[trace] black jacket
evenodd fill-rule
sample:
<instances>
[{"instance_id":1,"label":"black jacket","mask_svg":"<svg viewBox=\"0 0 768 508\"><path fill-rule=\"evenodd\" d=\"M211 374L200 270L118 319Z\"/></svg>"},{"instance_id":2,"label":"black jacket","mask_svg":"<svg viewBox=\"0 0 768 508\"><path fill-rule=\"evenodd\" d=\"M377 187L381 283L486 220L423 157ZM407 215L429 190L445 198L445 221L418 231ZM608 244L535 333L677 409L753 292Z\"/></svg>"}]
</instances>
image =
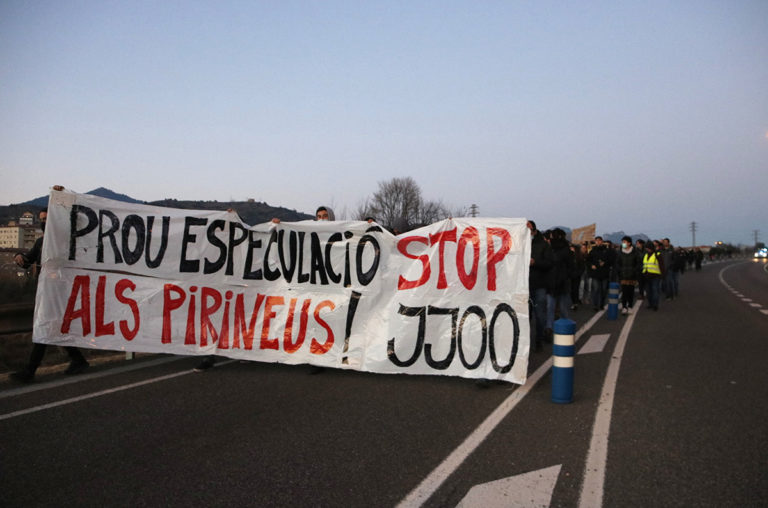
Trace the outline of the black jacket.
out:
<instances>
[{"instance_id":1,"label":"black jacket","mask_svg":"<svg viewBox=\"0 0 768 508\"><path fill-rule=\"evenodd\" d=\"M549 273L547 288L552 295L560 295L570 292L570 279L574 269L574 263L573 254L567 241L563 239L553 239L551 243L551 248L553 255L553 265Z\"/></svg>"},{"instance_id":2,"label":"black jacket","mask_svg":"<svg viewBox=\"0 0 768 508\"><path fill-rule=\"evenodd\" d=\"M529 275L529 289L534 289L547 288L548 284L548 276L554 262L552 250L550 246L543 237L540 232L536 232L533 236L531 242L531 258L534 263L530 266Z\"/></svg>"},{"instance_id":3,"label":"black jacket","mask_svg":"<svg viewBox=\"0 0 768 508\"><path fill-rule=\"evenodd\" d=\"M589 277L600 280L605 280L609 278L610 270L610 261L607 247L604 243L601 247L596 246L591 249L587 256L587 266Z\"/></svg>"},{"instance_id":4,"label":"black jacket","mask_svg":"<svg viewBox=\"0 0 768 508\"><path fill-rule=\"evenodd\" d=\"M643 254L633 247L632 251L628 253L619 250L616 269L618 281L627 280L631 280L638 281L642 273Z\"/></svg>"}]
</instances>

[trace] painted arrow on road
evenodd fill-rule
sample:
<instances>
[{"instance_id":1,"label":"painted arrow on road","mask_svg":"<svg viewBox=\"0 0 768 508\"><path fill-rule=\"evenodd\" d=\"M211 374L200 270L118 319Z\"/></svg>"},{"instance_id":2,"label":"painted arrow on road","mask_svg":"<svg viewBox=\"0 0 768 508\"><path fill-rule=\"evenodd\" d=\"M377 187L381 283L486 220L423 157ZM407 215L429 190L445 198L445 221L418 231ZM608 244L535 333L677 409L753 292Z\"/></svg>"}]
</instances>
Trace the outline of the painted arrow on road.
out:
<instances>
[{"instance_id":1,"label":"painted arrow on road","mask_svg":"<svg viewBox=\"0 0 768 508\"><path fill-rule=\"evenodd\" d=\"M472 487L462 501L458 504L456 508L498 508L525 507L540 507L549 508L552 496L562 465L551 466L551 467L482 484Z\"/></svg>"}]
</instances>

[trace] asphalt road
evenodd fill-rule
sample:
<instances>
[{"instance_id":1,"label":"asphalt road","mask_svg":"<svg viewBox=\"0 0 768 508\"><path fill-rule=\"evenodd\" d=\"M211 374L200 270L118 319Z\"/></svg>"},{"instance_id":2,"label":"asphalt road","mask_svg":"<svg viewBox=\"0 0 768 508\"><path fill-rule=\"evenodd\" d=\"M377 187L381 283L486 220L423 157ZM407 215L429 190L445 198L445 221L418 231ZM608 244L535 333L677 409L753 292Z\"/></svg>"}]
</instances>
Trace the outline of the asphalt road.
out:
<instances>
[{"instance_id":1,"label":"asphalt road","mask_svg":"<svg viewBox=\"0 0 768 508\"><path fill-rule=\"evenodd\" d=\"M607 336L607 344L596 352L577 355L573 404L552 404L547 351L532 356L527 386L496 384L483 388L470 380L431 376L381 375L332 370L312 376L308 367L224 361L207 373L191 373L197 358L154 357L94 368L86 375L70 379L56 374L29 386L0 384L0 507L62 506L390 506L420 504L427 506L491 506L493 495L502 496L498 505L602 506L768 506L768 388L768 272L765 264L740 261L711 265L682 277L680 298L662 302L659 312L638 308L632 318L621 316L613 322L584 307L573 316L582 330L577 350L596 336ZM511 482L530 472L527 482L489 489L491 497L467 498L471 488L495 481ZM595 443L601 443L598 422L605 424L606 460L593 462ZM501 404L516 403L494 426L485 421ZM458 459L457 453L479 427L487 432ZM612 370L617 374L615 386L607 381ZM412 495L427 492L417 503ZM552 485L541 483L549 474ZM536 371L544 375L534 384Z\"/></svg>"}]
</instances>

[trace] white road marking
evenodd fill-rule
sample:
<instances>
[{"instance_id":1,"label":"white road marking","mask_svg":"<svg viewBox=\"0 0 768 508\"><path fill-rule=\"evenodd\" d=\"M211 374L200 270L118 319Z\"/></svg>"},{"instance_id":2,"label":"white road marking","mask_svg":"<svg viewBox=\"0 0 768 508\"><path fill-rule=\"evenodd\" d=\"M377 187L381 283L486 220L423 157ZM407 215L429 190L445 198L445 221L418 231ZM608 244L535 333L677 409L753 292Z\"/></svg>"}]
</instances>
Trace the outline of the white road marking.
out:
<instances>
[{"instance_id":1,"label":"white road marking","mask_svg":"<svg viewBox=\"0 0 768 508\"><path fill-rule=\"evenodd\" d=\"M185 369L184 371L157 377L138 382L120 386L96 392L37 406L0 415L0 421L53 408L78 402L146 385L193 373L193 369ZM217 363L214 367L222 366L233 362L237 360L231 360Z\"/></svg>"},{"instance_id":2,"label":"white road marking","mask_svg":"<svg viewBox=\"0 0 768 508\"><path fill-rule=\"evenodd\" d=\"M189 356L170 356L144 361L134 361L130 364L97 372L88 373L75 376L66 376L63 378L41 383L36 383L0 392L0 399L12 396L20 395L46 389L104 377L159 365L187 358Z\"/></svg>"},{"instance_id":3,"label":"white road marking","mask_svg":"<svg viewBox=\"0 0 768 508\"><path fill-rule=\"evenodd\" d=\"M602 506L611 417L619 370L625 346L634 321L642 306L637 304L623 326L608 367L598 405L589 449L585 467L585 474L579 502L579 508L598 508Z\"/></svg>"},{"instance_id":4,"label":"white road marking","mask_svg":"<svg viewBox=\"0 0 768 508\"><path fill-rule=\"evenodd\" d=\"M610 337L610 334L598 334L590 337L585 345L579 350L577 354L582 354L599 353L603 351Z\"/></svg>"},{"instance_id":5,"label":"white road marking","mask_svg":"<svg viewBox=\"0 0 768 508\"><path fill-rule=\"evenodd\" d=\"M722 285L730 289L730 287L725 281L723 277L723 273L734 266L740 265L745 263L749 263L751 261L747 261L739 263L731 264L725 267L719 272L718 277ZM760 308L763 306L758 303L753 303L753 300L744 296L744 295L732 289L731 290L734 295L741 299L743 302L748 303L751 307L756 308ZM762 309L759 311L768 315L768 310ZM763 267L764 270L768 271L768 264Z\"/></svg>"},{"instance_id":6,"label":"white road marking","mask_svg":"<svg viewBox=\"0 0 768 508\"><path fill-rule=\"evenodd\" d=\"M547 508L551 505L552 494L558 478L562 465L551 466L551 467L474 486L470 490L456 508L509 508L518 507L523 508L536 507Z\"/></svg>"},{"instance_id":7,"label":"white road marking","mask_svg":"<svg viewBox=\"0 0 768 508\"><path fill-rule=\"evenodd\" d=\"M415 488L398 504L398 508L404 508L419 507L430 498L444 482L487 437L495 428L533 388L540 379L551 369L553 357L549 357L528 379L525 385L517 387L462 443ZM600 319L605 311L601 309L575 334L574 340L576 341Z\"/></svg>"}]
</instances>

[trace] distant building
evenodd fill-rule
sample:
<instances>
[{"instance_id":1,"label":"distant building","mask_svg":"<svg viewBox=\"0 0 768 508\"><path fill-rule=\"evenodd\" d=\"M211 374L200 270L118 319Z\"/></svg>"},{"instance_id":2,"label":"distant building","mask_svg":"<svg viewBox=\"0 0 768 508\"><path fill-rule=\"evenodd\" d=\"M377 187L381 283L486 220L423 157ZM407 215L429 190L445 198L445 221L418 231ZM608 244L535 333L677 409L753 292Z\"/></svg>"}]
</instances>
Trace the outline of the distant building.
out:
<instances>
[{"instance_id":1,"label":"distant building","mask_svg":"<svg viewBox=\"0 0 768 508\"><path fill-rule=\"evenodd\" d=\"M13 225L0 227L0 248L17 249L23 250L31 248L34 244L37 238L41 237L43 234L42 230L32 226Z\"/></svg>"},{"instance_id":2,"label":"distant building","mask_svg":"<svg viewBox=\"0 0 768 508\"><path fill-rule=\"evenodd\" d=\"M35 220L34 221L35 217L32 212L24 212L20 218L19 217L18 224L21 225L26 225L30 226L34 224Z\"/></svg>"}]
</instances>

